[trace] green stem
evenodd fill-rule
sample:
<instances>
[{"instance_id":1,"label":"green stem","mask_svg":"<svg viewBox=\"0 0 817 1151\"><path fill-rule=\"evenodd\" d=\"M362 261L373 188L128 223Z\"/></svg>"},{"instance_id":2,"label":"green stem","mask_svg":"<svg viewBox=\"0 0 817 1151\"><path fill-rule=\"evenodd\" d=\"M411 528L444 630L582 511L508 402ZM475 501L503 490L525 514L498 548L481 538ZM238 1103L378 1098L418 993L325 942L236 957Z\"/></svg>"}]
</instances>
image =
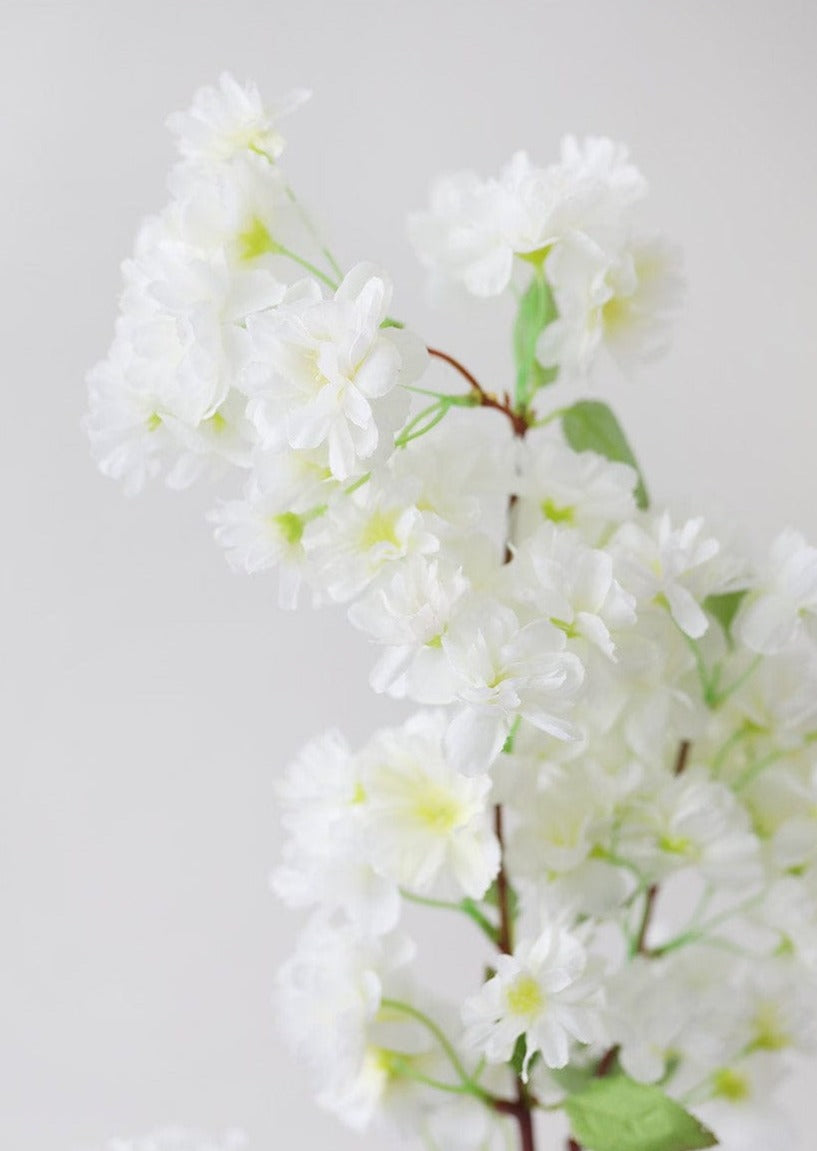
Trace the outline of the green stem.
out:
<instances>
[{"instance_id":1,"label":"green stem","mask_svg":"<svg viewBox=\"0 0 817 1151\"><path fill-rule=\"evenodd\" d=\"M757 895L733 908L728 909L712 918L698 927L682 933L660 947L652 949L649 954L653 956L661 956L694 942L714 942L710 940L705 940L705 936L713 929L755 906L765 898L765 894Z\"/></svg>"},{"instance_id":2,"label":"green stem","mask_svg":"<svg viewBox=\"0 0 817 1151\"><path fill-rule=\"evenodd\" d=\"M365 485L371 479L371 472L367 472L352 483L344 490L346 495L350 495Z\"/></svg>"},{"instance_id":3,"label":"green stem","mask_svg":"<svg viewBox=\"0 0 817 1151\"><path fill-rule=\"evenodd\" d=\"M535 421L531 426L536 428L540 428L546 426L555 421L561 419L564 414L568 411L572 405L568 405L553 409L551 412Z\"/></svg>"},{"instance_id":4,"label":"green stem","mask_svg":"<svg viewBox=\"0 0 817 1151\"><path fill-rule=\"evenodd\" d=\"M715 691L715 707L719 707L724 702L742 686L755 672L762 662L763 657L758 655L744 672L731 684L719 691Z\"/></svg>"},{"instance_id":5,"label":"green stem","mask_svg":"<svg viewBox=\"0 0 817 1151\"><path fill-rule=\"evenodd\" d=\"M798 755L803 749L802 745L791 749L778 749L752 764L741 774L733 785L734 790L740 790L752 783L765 768L780 760ZM803 745L807 746L817 740L817 732L809 732L803 738Z\"/></svg>"},{"instance_id":6,"label":"green stem","mask_svg":"<svg viewBox=\"0 0 817 1151\"><path fill-rule=\"evenodd\" d=\"M477 1095L482 1097L482 1093L479 1088L474 1089L475 1085L462 1083L458 1084L451 1084L423 1074L412 1065L411 1058L402 1053L386 1050L385 1054L388 1059L390 1067L398 1074L440 1091L452 1094L465 1095Z\"/></svg>"},{"instance_id":7,"label":"green stem","mask_svg":"<svg viewBox=\"0 0 817 1151\"><path fill-rule=\"evenodd\" d=\"M401 893L406 900L422 906L443 910L454 911L464 914L474 922L495 945L498 935L497 929L479 908L475 901L467 898L459 902L441 900L418 895L401 888Z\"/></svg>"},{"instance_id":8,"label":"green stem","mask_svg":"<svg viewBox=\"0 0 817 1151\"><path fill-rule=\"evenodd\" d=\"M283 256L295 262L321 281L333 291L337 291L339 285L337 281L332 278L310 261L307 260L285 246L276 241L273 241L271 251L275 254Z\"/></svg>"},{"instance_id":9,"label":"green stem","mask_svg":"<svg viewBox=\"0 0 817 1151\"><path fill-rule=\"evenodd\" d=\"M339 281L343 279L344 274L342 269L329 248L325 245L308 213L299 200L291 186L286 185L285 189L288 197L296 208L305 226Z\"/></svg>"},{"instance_id":10,"label":"green stem","mask_svg":"<svg viewBox=\"0 0 817 1151\"><path fill-rule=\"evenodd\" d=\"M706 705L710 710L714 710L717 705L716 701L717 695L714 682L708 670L697 642L682 629L676 623L694 657L702 692L703 699Z\"/></svg>"},{"instance_id":11,"label":"green stem","mask_svg":"<svg viewBox=\"0 0 817 1151\"><path fill-rule=\"evenodd\" d=\"M406 1015L422 1025L433 1035L448 1058L453 1068L464 1086L468 1086L473 1094L477 1094L483 1097L488 1097L488 1093L478 1086L468 1073L449 1039L435 1021L419 1009L402 1001L389 998L384 998L381 1002L381 1009L388 1011L393 1011Z\"/></svg>"},{"instance_id":12,"label":"green stem","mask_svg":"<svg viewBox=\"0 0 817 1151\"><path fill-rule=\"evenodd\" d=\"M446 403L444 397L425 408L412 419L394 439L395 447L400 448L404 447L414 440L419 438L431 430L444 419L450 409L450 405Z\"/></svg>"},{"instance_id":13,"label":"green stem","mask_svg":"<svg viewBox=\"0 0 817 1151\"><path fill-rule=\"evenodd\" d=\"M717 777L719 774L734 747L744 739L752 734L752 727L747 724L743 724L728 738L715 754L712 760L711 767L712 776Z\"/></svg>"}]
</instances>

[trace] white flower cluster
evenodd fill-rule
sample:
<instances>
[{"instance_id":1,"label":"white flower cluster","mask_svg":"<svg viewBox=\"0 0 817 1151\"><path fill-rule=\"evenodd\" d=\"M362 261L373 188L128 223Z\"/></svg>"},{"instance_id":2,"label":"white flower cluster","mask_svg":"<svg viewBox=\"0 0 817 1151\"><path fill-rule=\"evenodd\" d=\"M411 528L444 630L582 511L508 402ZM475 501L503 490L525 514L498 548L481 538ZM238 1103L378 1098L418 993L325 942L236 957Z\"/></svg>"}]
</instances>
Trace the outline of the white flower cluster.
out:
<instances>
[{"instance_id":1,"label":"white flower cluster","mask_svg":"<svg viewBox=\"0 0 817 1151\"><path fill-rule=\"evenodd\" d=\"M410 217L411 235L420 258L438 281L450 280L477 297L494 297L508 290L525 264L540 270L551 297L545 306L556 310L556 318L539 337L535 355L543 368L571 374L587 374L603 342L615 358L627 364L656 355L665 346L668 314L677 302L681 285L677 254L662 241L637 231L634 214L647 192L646 182L623 148L607 139L566 137L559 163L537 168L523 152L516 153L497 179L482 180L471 171L440 178L432 192L430 211Z\"/></svg>"},{"instance_id":2,"label":"white flower cluster","mask_svg":"<svg viewBox=\"0 0 817 1151\"><path fill-rule=\"evenodd\" d=\"M544 401L557 372L586 371L600 346L651 351L673 290L662 245L637 239L632 217L646 185L621 148L606 140L566 141L559 164L539 170L520 154L497 181L455 176L438 185L430 213L413 217L413 236L429 266L481 296L497 295L526 269L515 334L516 393L493 394L449 354L433 351L469 384L466 393L412 387L426 363L425 348L390 315L391 287L385 274L361 263L346 274L311 263L324 257L277 165L283 142L256 92L225 77L171 123L181 142L170 207L144 226L131 262L112 353L92 374L89 430L103 470L134 489L167 462L171 483L185 482L213 460L242 469L244 495L222 501L211 515L230 562L248 573L278 566L282 602L293 607L305 582L316 602L340 602L376 648L371 687L416 707L401 726L379 731L357 752L335 731L309 743L278 786L286 841L272 884L284 902L312 913L298 946L278 977L280 1012L322 1104L357 1129L384 1115L436 1148L499 1147L514 1122L530 1148L532 1112L564 1105L580 1148L584 1118L600 1091L620 1092L607 1110L658 1108L678 1150L709 1145L702 1119L735 1151L781 1131L770 1094L791 1053L808 1049L817 987L817 550L786 530L760 566L715 537L700 518L682 522L650 503L628 442L607 405L586 400L548 411ZM464 928L461 998L448 1002L419 980L404 913L410 903L459 915ZM410 414L409 389L432 401Z\"/></svg>"}]
</instances>

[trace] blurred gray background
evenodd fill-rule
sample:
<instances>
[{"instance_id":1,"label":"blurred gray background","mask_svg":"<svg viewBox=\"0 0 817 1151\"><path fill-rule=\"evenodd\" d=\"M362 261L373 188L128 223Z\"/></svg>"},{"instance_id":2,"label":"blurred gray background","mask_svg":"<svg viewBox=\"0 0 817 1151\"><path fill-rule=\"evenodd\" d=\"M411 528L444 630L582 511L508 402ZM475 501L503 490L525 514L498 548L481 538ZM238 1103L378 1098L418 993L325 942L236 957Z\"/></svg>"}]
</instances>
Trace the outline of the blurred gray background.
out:
<instances>
[{"instance_id":1,"label":"blurred gray background","mask_svg":"<svg viewBox=\"0 0 817 1151\"><path fill-rule=\"evenodd\" d=\"M225 68L258 81L270 101L299 84L314 88L314 100L286 124L290 180L321 217L343 262L371 257L394 272L400 313L431 341L461 355L492 383L506 379L510 362L504 316L479 308L448 315L431 310L404 231L405 212L424 203L429 181L439 171L466 165L490 173L519 146L547 163L564 131L606 133L626 141L653 185L651 218L684 248L689 294L670 357L634 382L612 381L609 396L629 429L655 493L738 520L757 541L789 522L817 538L815 368L817 135L814 130L817 9L811 0L503 0L303 0L10 2L0 2L0 94L4 139L2 205L3 535L3 761L0 809L0 1147L16 1151L74 1151L174 1120L216 1129L241 1122L258 1150L274 1146L385 1147L379 1136L356 1139L318 1111L278 1037L269 999L274 969L293 941L295 922L268 894L267 875L278 853L271 787L276 774L308 735L337 722L357 741L394 712L367 691L370 652L339 613L284 615L275 607L275 580L232 576L202 519L207 493L174 495L157 486L133 502L94 472L80 428L86 369L105 352L112 331L122 260L142 215L161 205L173 147L162 121ZM817 1119L812 1069L805 1068L787 1092L805 1127Z\"/></svg>"}]
</instances>

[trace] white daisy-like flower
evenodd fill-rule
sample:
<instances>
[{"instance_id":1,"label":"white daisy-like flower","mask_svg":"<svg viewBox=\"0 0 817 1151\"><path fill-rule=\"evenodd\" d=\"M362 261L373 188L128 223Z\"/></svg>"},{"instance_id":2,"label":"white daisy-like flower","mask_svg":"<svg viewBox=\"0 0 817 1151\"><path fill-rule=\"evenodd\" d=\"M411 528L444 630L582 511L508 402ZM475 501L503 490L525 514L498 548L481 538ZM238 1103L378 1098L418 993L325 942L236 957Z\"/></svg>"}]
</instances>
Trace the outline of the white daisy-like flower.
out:
<instances>
[{"instance_id":1,"label":"white daisy-like flower","mask_svg":"<svg viewBox=\"0 0 817 1151\"><path fill-rule=\"evenodd\" d=\"M670 318L681 297L680 262L676 252L661 241L631 241L613 253L584 233L576 233L555 246L546 260L545 271L556 302L557 318L544 330L537 343L537 358L544 367L557 367L569 375L587 375L603 345L624 369L654 358L666 349Z\"/></svg>"},{"instance_id":2,"label":"white daisy-like flower","mask_svg":"<svg viewBox=\"0 0 817 1151\"><path fill-rule=\"evenodd\" d=\"M691 519L680 527L674 527L668 512L663 512L644 527L636 523L623 524L611 542L610 549L617 561L626 587L635 593L640 602L664 602L679 628L693 639L699 639L708 630L709 622L702 605L706 596L728 590L731 572L726 574L714 561L721 551L718 540L704 535L704 522L702 518Z\"/></svg>"},{"instance_id":3,"label":"white daisy-like flower","mask_svg":"<svg viewBox=\"0 0 817 1151\"><path fill-rule=\"evenodd\" d=\"M277 789L282 810L281 823L288 835L282 851L282 862L272 875L272 889L287 905L298 907L316 907L340 912L364 935L377 936L393 930L400 916L400 898L395 880L375 870L365 832L366 794L358 761L339 732L331 731L309 742L286 772Z\"/></svg>"},{"instance_id":4,"label":"white daisy-like flower","mask_svg":"<svg viewBox=\"0 0 817 1151\"><path fill-rule=\"evenodd\" d=\"M382 731L357 757L364 796L362 808L367 845L375 869L418 894L434 891L442 896L459 893L481 899L499 869L500 849L489 820L491 781L487 775L466 776L454 770L445 756L443 744L447 718L441 713L419 713L398 729Z\"/></svg>"},{"instance_id":5,"label":"white daisy-like flower","mask_svg":"<svg viewBox=\"0 0 817 1151\"><path fill-rule=\"evenodd\" d=\"M604 138L590 138L580 143L572 136L563 141L561 162L545 169L534 166L523 151L515 154L497 178L483 180L471 171L440 178L432 190L430 211L411 215L408 228L421 262L437 275L452 279L477 297L500 295L511 283L514 257L545 254L550 246L576 231L608 235L612 229L621 230L621 215L647 191L642 177L629 161L625 149Z\"/></svg>"},{"instance_id":6,"label":"white daisy-like flower","mask_svg":"<svg viewBox=\"0 0 817 1151\"><path fill-rule=\"evenodd\" d=\"M593 451L576 452L545 433L527 435L520 449L520 511L518 522L523 538L544 521L567 527L574 527L592 544L596 544L615 527L634 516L636 512L635 491L638 481L636 471L627 464L608 460Z\"/></svg>"},{"instance_id":7,"label":"white daisy-like flower","mask_svg":"<svg viewBox=\"0 0 817 1151\"><path fill-rule=\"evenodd\" d=\"M308 559L303 543L305 527L320 510L321 504L334 487L322 462L306 453L276 453L257 453L241 499L221 500L208 516L215 527L215 538L225 549L227 559L233 569L251 574L275 567L279 568L279 604L288 609L296 608L300 586L309 573Z\"/></svg>"},{"instance_id":8,"label":"white daisy-like flower","mask_svg":"<svg viewBox=\"0 0 817 1151\"><path fill-rule=\"evenodd\" d=\"M385 1048L378 1035L381 1006L391 984L414 955L413 945L402 935L389 935L377 939L363 938L346 927L340 928L319 917L312 920L299 939L296 951L278 972L275 997L283 1027L295 1049L311 1070L319 1104L356 1130L366 1129L376 1114L391 1083L390 1055L402 1048L392 1034L390 1050ZM411 1018L402 1016L398 1022L412 1028Z\"/></svg>"},{"instance_id":9,"label":"white daisy-like flower","mask_svg":"<svg viewBox=\"0 0 817 1151\"><path fill-rule=\"evenodd\" d=\"M350 495L341 490L330 500L326 512L309 525L305 540L307 551L314 563L316 581L334 601L345 602L358 595L378 577L383 578L394 563L412 555L429 556L439 552L440 540L429 528L426 520L414 502L416 494L409 485L390 482L388 477L374 475Z\"/></svg>"},{"instance_id":10,"label":"white daisy-like flower","mask_svg":"<svg viewBox=\"0 0 817 1151\"><path fill-rule=\"evenodd\" d=\"M766 1052L756 1052L736 1062L718 1069L712 1074L708 1086L712 1098L692 1108L694 1112L717 1136L717 1146L724 1151L767 1151L770 1146L791 1146L795 1141L791 1124L775 1095L784 1071L779 1059Z\"/></svg>"},{"instance_id":11,"label":"white daisy-like flower","mask_svg":"<svg viewBox=\"0 0 817 1151\"><path fill-rule=\"evenodd\" d=\"M473 996L464 1002L465 1044L482 1053L490 1063L503 1063L510 1059L519 1036L525 1035L526 1049L523 1079L534 1055L539 1052L547 1068L560 1068L567 1065L574 1042L589 1044L605 1040L602 1020L603 990L589 969L586 949L576 935L553 923L536 939L523 941L512 955L501 955L496 962L496 974Z\"/></svg>"},{"instance_id":12,"label":"white daisy-like flower","mask_svg":"<svg viewBox=\"0 0 817 1151\"><path fill-rule=\"evenodd\" d=\"M451 723L447 738L448 751L459 770L471 772L482 770L497 756L517 715L521 715L539 729L559 739L575 738L574 729L565 717L584 680L584 669L577 656L565 650L565 633L546 620L536 620L522 627L515 612L496 600L474 596L452 622L441 643L456 677L455 684L456 696L464 705Z\"/></svg>"},{"instance_id":13,"label":"white daisy-like flower","mask_svg":"<svg viewBox=\"0 0 817 1151\"><path fill-rule=\"evenodd\" d=\"M166 123L177 138L180 153L186 161L201 164L215 164L227 161L240 152L251 152L275 161L284 150L284 141L277 129L277 121L297 108L309 98L310 94L306 89L294 90L273 108L266 108L255 83L240 84L231 74L223 72L216 85L202 87L195 93L191 107L187 111L171 114Z\"/></svg>"},{"instance_id":14,"label":"white daisy-like flower","mask_svg":"<svg viewBox=\"0 0 817 1151\"><path fill-rule=\"evenodd\" d=\"M348 609L351 622L386 648L372 671L370 682L374 690L428 704L449 702L455 694L452 670L442 646L442 640L453 614L466 595L470 585L461 568L436 555L414 554L394 564L394 571L377 582Z\"/></svg>"},{"instance_id":15,"label":"white daisy-like flower","mask_svg":"<svg viewBox=\"0 0 817 1151\"><path fill-rule=\"evenodd\" d=\"M736 632L743 643L752 650L764 654L776 654L797 638L802 631L817 637L817 548L808 545L801 534L790 529L781 533L772 544L766 571L762 574L760 586L747 598L736 622Z\"/></svg>"},{"instance_id":16,"label":"white daisy-like flower","mask_svg":"<svg viewBox=\"0 0 817 1151\"><path fill-rule=\"evenodd\" d=\"M636 622L635 598L622 588L614 576L614 561L608 552L588 547L577 532L561 530L550 524L544 524L523 544L509 570L514 591L520 602L528 602L571 638L580 638L593 645L611 659L616 659L613 634L621 628L631 626Z\"/></svg>"},{"instance_id":17,"label":"white daisy-like flower","mask_svg":"<svg viewBox=\"0 0 817 1151\"><path fill-rule=\"evenodd\" d=\"M668 776L655 789L633 798L621 823L619 844L628 857L640 866L645 874L660 877L685 867L696 868L707 880L726 888L737 886L748 888L762 878L758 839L752 832L748 814L728 787L711 779L705 769L694 765L679 776Z\"/></svg>"},{"instance_id":18,"label":"white daisy-like flower","mask_svg":"<svg viewBox=\"0 0 817 1151\"><path fill-rule=\"evenodd\" d=\"M348 273L332 299L324 300L316 283L309 281L297 286L278 308L247 319L247 326L253 349L243 385L252 398L248 410L265 445L273 448L283 441L295 449L313 449L325 443L331 473L342 482L361 470L360 462L372 458L380 440L377 413L380 402L399 385L412 382L426 363L423 344L409 333L393 327L380 327L388 313L392 289L387 276L369 264L359 264Z\"/></svg>"}]
</instances>

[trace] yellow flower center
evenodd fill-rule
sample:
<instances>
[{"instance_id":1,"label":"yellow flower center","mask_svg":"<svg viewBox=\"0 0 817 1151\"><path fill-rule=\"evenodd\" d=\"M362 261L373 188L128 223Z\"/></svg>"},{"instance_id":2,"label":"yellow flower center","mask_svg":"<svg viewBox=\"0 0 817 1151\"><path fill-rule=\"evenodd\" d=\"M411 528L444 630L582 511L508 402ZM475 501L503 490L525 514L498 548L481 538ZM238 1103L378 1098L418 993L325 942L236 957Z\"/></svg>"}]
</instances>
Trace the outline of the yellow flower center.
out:
<instances>
[{"instance_id":1,"label":"yellow flower center","mask_svg":"<svg viewBox=\"0 0 817 1151\"><path fill-rule=\"evenodd\" d=\"M716 1095L732 1102L739 1102L745 1100L750 1095L750 1086L747 1077L731 1069L725 1068L716 1072L713 1077L713 1084Z\"/></svg>"},{"instance_id":2,"label":"yellow flower center","mask_svg":"<svg viewBox=\"0 0 817 1151\"><path fill-rule=\"evenodd\" d=\"M253 216L248 225L237 237L237 245L239 258L244 261L250 261L262 255L275 251L276 246L265 224L259 217Z\"/></svg>"},{"instance_id":3,"label":"yellow flower center","mask_svg":"<svg viewBox=\"0 0 817 1151\"><path fill-rule=\"evenodd\" d=\"M418 822L431 831L440 835L445 835L453 831L462 821L463 814L461 805L456 798L443 788L428 786L419 795L413 807L413 813Z\"/></svg>"},{"instance_id":4,"label":"yellow flower center","mask_svg":"<svg viewBox=\"0 0 817 1151\"><path fill-rule=\"evenodd\" d=\"M368 550L380 544L385 543L399 549L400 543L396 533L397 511L385 512L378 510L367 520L360 537L360 542L364 550Z\"/></svg>"},{"instance_id":5,"label":"yellow flower center","mask_svg":"<svg viewBox=\"0 0 817 1151\"><path fill-rule=\"evenodd\" d=\"M552 499L548 498L542 502L541 507L542 512L546 519L556 523L572 523L575 517L575 509L570 506L559 506Z\"/></svg>"},{"instance_id":6,"label":"yellow flower center","mask_svg":"<svg viewBox=\"0 0 817 1151\"><path fill-rule=\"evenodd\" d=\"M662 835L659 841L659 846L661 850L668 853L682 856L691 854L693 847L692 841L687 838L682 836Z\"/></svg>"},{"instance_id":7,"label":"yellow flower center","mask_svg":"<svg viewBox=\"0 0 817 1151\"><path fill-rule=\"evenodd\" d=\"M533 977L528 974L521 974L508 989L506 995L507 1006L513 1015L530 1016L541 1011L545 1004L545 997L539 985Z\"/></svg>"},{"instance_id":8,"label":"yellow flower center","mask_svg":"<svg viewBox=\"0 0 817 1151\"><path fill-rule=\"evenodd\" d=\"M270 523L283 537L288 544L293 546L298 544L302 537L304 529L304 520L294 512L286 512L270 517Z\"/></svg>"},{"instance_id":9,"label":"yellow flower center","mask_svg":"<svg viewBox=\"0 0 817 1151\"><path fill-rule=\"evenodd\" d=\"M790 1040L781 1024L778 1013L774 1005L769 1003L760 1005L753 1020L754 1030L753 1048L772 1051L782 1050L789 1046Z\"/></svg>"}]
</instances>

